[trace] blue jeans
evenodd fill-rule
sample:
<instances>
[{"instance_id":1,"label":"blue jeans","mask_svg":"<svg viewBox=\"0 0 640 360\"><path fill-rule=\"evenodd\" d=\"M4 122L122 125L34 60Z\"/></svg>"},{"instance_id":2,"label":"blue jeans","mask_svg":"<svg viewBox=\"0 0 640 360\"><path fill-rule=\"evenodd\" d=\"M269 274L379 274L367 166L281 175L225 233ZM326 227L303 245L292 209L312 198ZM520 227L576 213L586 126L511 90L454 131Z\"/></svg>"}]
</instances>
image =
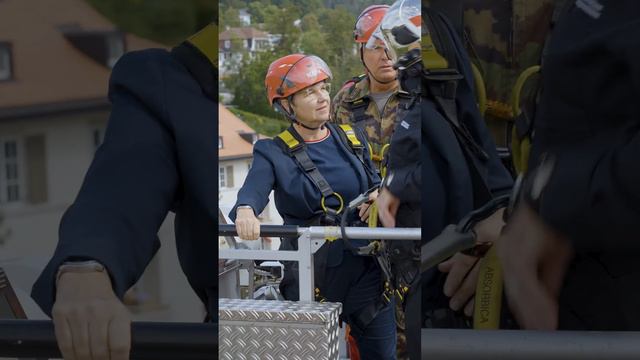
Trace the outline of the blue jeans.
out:
<instances>
[{"instance_id":1,"label":"blue jeans","mask_svg":"<svg viewBox=\"0 0 640 360\"><path fill-rule=\"evenodd\" d=\"M320 293L330 302L341 302L343 306L342 318L352 326L352 333L357 343L362 359L371 360L396 360L396 335L395 312L393 302L385 306L364 329L358 329L353 320L363 308L380 301L382 289L382 273L374 258L354 255L349 251L345 251L342 263L333 267L328 267L323 288Z\"/></svg>"}]
</instances>

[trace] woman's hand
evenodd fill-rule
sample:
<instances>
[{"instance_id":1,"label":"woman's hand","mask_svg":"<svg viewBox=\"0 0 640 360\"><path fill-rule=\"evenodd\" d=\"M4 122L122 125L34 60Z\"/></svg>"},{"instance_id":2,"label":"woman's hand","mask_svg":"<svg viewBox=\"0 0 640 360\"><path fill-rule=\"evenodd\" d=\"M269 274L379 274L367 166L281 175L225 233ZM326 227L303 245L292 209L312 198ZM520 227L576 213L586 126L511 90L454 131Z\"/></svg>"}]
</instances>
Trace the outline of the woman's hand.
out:
<instances>
[{"instance_id":1,"label":"woman's hand","mask_svg":"<svg viewBox=\"0 0 640 360\"><path fill-rule=\"evenodd\" d=\"M367 202L362 204L358 206L359 212L359 216L362 221L365 222L368 220L370 213L370 207L373 202L377 199L378 195L378 191L376 188L376 190L369 194L369 197Z\"/></svg>"},{"instance_id":2,"label":"woman's hand","mask_svg":"<svg viewBox=\"0 0 640 360\"><path fill-rule=\"evenodd\" d=\"M244 240L257 240L260 235L260 223L256 216L251 208L237 208L237 214L235 223L237 232L239 237Z\"/></svg>"}]
</instances>

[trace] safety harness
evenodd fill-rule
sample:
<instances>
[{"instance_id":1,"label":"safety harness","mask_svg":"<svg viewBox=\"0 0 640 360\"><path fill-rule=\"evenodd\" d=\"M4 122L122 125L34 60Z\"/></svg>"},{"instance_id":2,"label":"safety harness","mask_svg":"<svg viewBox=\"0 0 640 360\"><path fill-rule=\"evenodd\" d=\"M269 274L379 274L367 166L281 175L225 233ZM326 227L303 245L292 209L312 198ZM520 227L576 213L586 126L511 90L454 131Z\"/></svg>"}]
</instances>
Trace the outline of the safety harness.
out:
<instances>
[{"instance_id":1,"label":"safety harness","mask_svg":"<svg viewBox=\"0 0 640 360\"><path fill-rule=\"evenodd\" d=\"M321 202L322 209L327 215L336 216L340 214L344 207L344 200L341 195L334 191L308 155L305 142L295 129L291 126L276 136L274 140L279 144L288 155L292 157L305 174L313 183L322 195ZM338 136L343 145L355 155L363 166L368 177L369 183L372 183L373 177L372 169L370 169L365 160L364 155L365 148L363 144L357 137L353 128L347 124L342 124L337 127L330 127ZM332 209L326 206L325 200L331 196L335 196L339 201L340 205L338 209ZM335 224L340 223L337 220Z\"/></svg>"},{"instance_id":2,"label":"safety harness","mask_svg":"<svg viewBox=\"0 0 640 360\"><path fill-rule=\"evenodd\" d=\"M343 102L343 106L352 114L351 121L352 124L356 125L372 117L365 113L369 107L372 100L370 96L363 96L352 100ZM379 174L383 177L383 169L385 165L385 157L389 144L383 144L378 153L375 153L369 143L369 150L370 156L374 163L379 164ZM396 95L398 99L398 107L404 110L410 108L415 97L403 91L399 91ZM367 78L367 74L361 74L349 80L343 84L342 88L349 88L348 96L352 97L356 88L357 84Z\"/></svg>"},{"instance_id":3,"label":"safety harness","mask_svg":"<svg viewBox=\"0 0 640 360\"><path fill-rule=\"evenodd\" d=\"M276 141L304 172L322 195L321 205L324 212L321 216L324 224L341 225L343 241L347 249L351 250L355 255L375 257L382 270L384 277L381 299L365 307L351 318L358 329L363 330L391 300L393 296L393 290L389 265L385 258L383 243L377 240L371 241L368 245L361 247L355 247L348 239L344 231L349 212L368 200L368 195L378 187L373 187L350 202L345 210L344 205L344 200L339 194L333 191L331 187L306 152L306 143L292 126L275 137ZM329 128L335 132L342 143L348 149L357 157L364 168L370 184L372 184L375 170L368 166L364 155L365 149L364 144L360 141L351 125L341 124L336 127L328 124ZM321 293L320 288L323 284L324 278L323 274L325 270L322 265L327 263L319 259L320 268L316 270L316 286L314 290L316 300L322 302L326 300ZM332 195L339 199L340 205L338 209L331 209L325 205L324 200ZM373 216L377 227L377 216ZM326 239L332 241L336 239ZM370 214L370 223L372 218Z\"/></svg>"}]
</instances>

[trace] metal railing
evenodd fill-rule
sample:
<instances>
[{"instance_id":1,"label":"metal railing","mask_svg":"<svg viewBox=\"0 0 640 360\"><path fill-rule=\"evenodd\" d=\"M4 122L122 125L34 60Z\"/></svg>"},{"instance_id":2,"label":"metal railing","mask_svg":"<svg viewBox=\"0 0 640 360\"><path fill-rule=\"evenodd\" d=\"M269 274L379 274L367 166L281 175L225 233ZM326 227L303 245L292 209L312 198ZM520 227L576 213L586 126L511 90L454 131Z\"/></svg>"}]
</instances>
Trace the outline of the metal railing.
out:
<instances>
[{"instance_id":1,"label":"metal railing","mask_svg":"<svg viewBox=\"0 0 640 360\"><path fill-rule=\"evenodd\" d=\"M564 359L604 359L611 360L640 358L640 332L613 332L559 331L499 330L424 329L421 334L421 349L422 359L448 359L455 360L459 359L490 360L498 359L503 360Z\"/></svg>"},{"instance_id":2,"label":"metal railing","mask_svg":"<svg viewBox=\"0 0 640 360\"><path fill-rule=\"evenodd\" d=\"M301 227L289 225L261 225L260 236L287 237L298 237L298 250L251 250L223 249L219 250L219 259L258 260L274 260L295 261L299 262L299 285L301 301L314 301L314 281L313 254L325 243L326 239L338 239L342 237L341 228L336 226L316 227ZM421 240L421 228L383 228L349 227L344 229L348 238L353 239L405 240ZM237 236L235 225L219 225L219 236Z\"/></svg>"},{"instance_id":3,"label":"metal railing","mask_svg":"<svg viewBox=\"0 0 640 360\"><path fill-rule=\"evenodd\" d=\"M133 322L132 327L132 346L129 359L144 360L173 360L177 359L192 360L213 359L217 357L218 351L218 336L217 325L212 323L179 323ZM49 321L29 320L0 320L0 357L21 358L61 358L54 333L53 323Z\"/></svg>"}]
</instances>

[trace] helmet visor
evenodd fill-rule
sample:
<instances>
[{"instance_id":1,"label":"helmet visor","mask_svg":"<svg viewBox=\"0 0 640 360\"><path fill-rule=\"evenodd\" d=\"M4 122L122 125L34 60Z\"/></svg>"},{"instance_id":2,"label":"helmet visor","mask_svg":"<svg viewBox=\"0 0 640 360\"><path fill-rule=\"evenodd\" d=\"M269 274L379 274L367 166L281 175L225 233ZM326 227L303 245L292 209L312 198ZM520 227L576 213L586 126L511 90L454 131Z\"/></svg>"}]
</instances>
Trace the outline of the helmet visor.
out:
<instances>
[{"instance_id":1,"label":"helmet visor","mask_svg":"<svg viewBox=\"0 0 640 360\"><path fill-rule=\"evenodd\" d=\"M378 36L382 35L389 51L389 55L394 62L408 51L410 46L419 42L421 35L421 6L419 1L415 0L399 0L394 3L383 19L379 27L379 32Z\"/></svg>"},{"instance_id":2,"label":"helmet visor","mask_svg":"<svg viewBox=\"0 0 640 360\"><path fill-rule=\"evenodd\" d=\"M291 66L283 77L279 93L280 91L284 97L321 81L332 78L332 74L327 64L319 57L311 55L312 56L306 56L293 64L284 66Z\"/></svg>"}]
</instances>

